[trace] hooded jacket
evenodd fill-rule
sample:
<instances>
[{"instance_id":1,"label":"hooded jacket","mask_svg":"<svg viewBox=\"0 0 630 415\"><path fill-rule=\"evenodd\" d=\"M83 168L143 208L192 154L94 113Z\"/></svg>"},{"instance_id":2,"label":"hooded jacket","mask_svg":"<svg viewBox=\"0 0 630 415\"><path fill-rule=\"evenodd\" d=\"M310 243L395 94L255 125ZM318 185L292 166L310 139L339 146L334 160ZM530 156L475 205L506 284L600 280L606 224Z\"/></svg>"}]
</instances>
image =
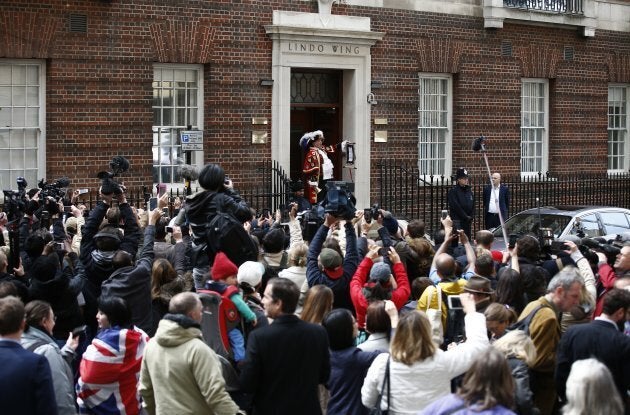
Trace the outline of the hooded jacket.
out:
<instances>
[{"instance_id":1,"label":"hooded jacket","mask_svg":"<svg viewBox=\"0 0 630 415\"><path fill-rule=\"evenodd\" d=\"M199 324L184 315L167 314L160 322L155 336L147 347L142 364L139 387L139 391L143 398L145 408L149 414L202 414L235 415L239 410L226 391L220 363L214 351L203 341Z\"/></svg>"},{"instance_id":2,"label":"hooded jacket","mask_svg":"<svg viewBox=\"0 0 630 415\"><path fill-rule=\"evenodd\" d=\"M74 379L73 373L70 365L76 353L68 346L64 346L61 350L52 337L35 327L29 327L23 334L20 343L25 349L46 357L50 367L57 406L58 413L61 415L71 415L77 413L75 406Z\"/></svg>"}]
</instances>

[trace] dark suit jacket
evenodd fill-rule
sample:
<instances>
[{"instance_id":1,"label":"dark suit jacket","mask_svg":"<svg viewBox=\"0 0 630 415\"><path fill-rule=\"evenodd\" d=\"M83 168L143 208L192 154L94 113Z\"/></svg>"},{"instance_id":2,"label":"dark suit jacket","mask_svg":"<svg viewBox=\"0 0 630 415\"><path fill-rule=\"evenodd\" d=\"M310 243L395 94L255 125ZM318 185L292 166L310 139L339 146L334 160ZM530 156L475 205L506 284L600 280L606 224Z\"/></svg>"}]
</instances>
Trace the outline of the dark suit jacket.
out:
<instances>
[{"instance_id":1,"label":"dark suit jacket","mask_svg":"<svg viewBox=\"0 0 630 415\"><path fill-rule=\"evenodd\" d=\"M499 207L502 216L504 220L507 220L510 201L510 195L508 187L504 185L500 184L499 189ZM486 185L483 190L483 194L484 214L489 212L488 210L492 193L490 185Z\"/></svg>"},{"instance_id":2,"label":"dark suit jacket","mask_svg":"<svg viewBox=\"0 0 630 415\"><path fill-rule=\"evenodd\" d=\"M11 341L0 340L0 411L7 415L40 415L57 414L57 407L49 364L45 357L26 350L19 344Z\"/></svg>"},{"instance_id":3,"label":"dark suit jacket","mask_svg":"<svg viewBox=\"0 0 630 415\"><path fill-rule=\"evenodd\" d=\"M330 372L330 363L327 334L323 327L303 321L293 315L284 315L275 319L271 325L252 331L248 339L246 358L240 376L242 389L253 394L254 414L274 415L321 414L318 396L318 384L324 384L328 380Z\"/></svg>"},{"instance_id":4,"label":"dark suit jacket","mask_svg":"<svg viewBox=\"0 0 630 415\"><path fill-rule=\"evenodd\" d=\"M619 331L607 321L596 320L590 323L571 326L562 337L558 347L557 358L556 381L558 395L565 401L566 382L573 362L579 360L593 357L599 360L607 366L611 373L623 400L630 385L630 338Z\"/></svg>"}]
</instances>

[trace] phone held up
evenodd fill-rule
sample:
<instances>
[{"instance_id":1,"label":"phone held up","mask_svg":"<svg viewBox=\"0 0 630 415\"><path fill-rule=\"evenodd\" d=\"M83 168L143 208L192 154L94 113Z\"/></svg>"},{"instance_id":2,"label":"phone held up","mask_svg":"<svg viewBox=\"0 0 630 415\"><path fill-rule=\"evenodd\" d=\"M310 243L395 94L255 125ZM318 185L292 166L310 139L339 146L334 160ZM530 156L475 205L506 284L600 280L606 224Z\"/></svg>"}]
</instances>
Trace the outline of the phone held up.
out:
<instances>
[{"instance_id":1,"label":"phone held up","mask_svg":"<svg viewBox=\"0 0 630 415\"><path fill-rule=\"evenodd\" d=\"M448 215L448 210L442 210L441 213L441 218L442 220L446 219L446 218Z\"/></svg>"},{"instance_id":2,"label":"phone held up","mask_svg":"<svg viewBox=\"0 0 630 415\"><path fill-rule=\"evenodd\" d=\"M72 330L72 337L75 338L86 332L87 327L86 325L82 325L77 327Z\"/></svg>"},{"instance_id":3,"label":"phone held up","mask_svg":"<svg viewBox=\"0 0 630 415\"><path fill-rule=\"evenodd\" d=\"M458 295L449 295L451 296L447 296L447 302L449 310L459 309L463 309L463 306L461 301L461 297Z\"/></svg>"}]
</instances>

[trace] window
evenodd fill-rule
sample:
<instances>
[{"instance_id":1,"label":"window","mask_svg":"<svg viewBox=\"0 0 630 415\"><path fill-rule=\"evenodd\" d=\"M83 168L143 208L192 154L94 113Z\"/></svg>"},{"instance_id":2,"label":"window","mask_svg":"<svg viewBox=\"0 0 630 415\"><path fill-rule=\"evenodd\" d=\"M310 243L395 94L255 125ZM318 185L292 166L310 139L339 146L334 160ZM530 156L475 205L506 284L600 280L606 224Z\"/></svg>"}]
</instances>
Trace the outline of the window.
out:
<instances>
[{"instance_id":1,"label":"window","mask_svg":"<svg viewBox=\"0 0 630 415\"><path fill-rule=\"evenodd\" d=\"M547 80L526 79L522 81L521 118L521 174L527 176L546 172L548 152L547 149L548 117Z\"/></svg>"},{"instance_id":2,"label":"window","mask_svg":"<svg viewBox=\"0 0 630 415\"><path fill-rule=\"evenodd\" d=\"M429 175L450 175L451 167L451 128L452 106L452 80L450 76L429 75L421 74L419 81L419 102L418 149L419 153L418 160L418 166L420 174Z\"/></svg>"},{"instance_id":3,"label":"window","mask_svg":"<svg viewBox=\"0 0 630 415\"><path fill-rule=\"evenodd\" d=\"M622 212L601 212L601 216L607 235L614 234L622 234L630 231L630 225L628 215Z\"/></svg>"},{"instance_id":4,"label":"window","mask_svg":"<svg viewBox=\"0 0 630 415\"><path fill-rule=\"evenodd\" d=\"M183 181L180 174L180 164L186 164L198 165L203 162L203 151L182 152L180 137L180 132L190 127L194 130L203 130L203 68L199 65L154 65L153 92L153 183L163 183L169 186L183 186Z\"/></svg>"},{"instance_id":5,"label":"window","mask_svg":"<svg viewBox=\"0 0 630 415\"><path fill-rule=\"evenodd\" d=\"M629 133L628 128L629 106L628 98L630 86L617 85L613 86L609 86L608 93L608 173L627 171L630 167L630 145L628 142Z\"/></svg>"},{"instance_id":6,"label":"window","mask_svg":"<svg viewBox=\"0 0 630 415\"><path fill-rule=\"evenodd\" d=\"M36 187L38 177L43 177L45 169L45 145L43 144L45 132L45 96L44 63L36 61L0 61L0 189L17 189L16 179L21 176L26 179L30 187Z\"/></svg>"}]
</instances>

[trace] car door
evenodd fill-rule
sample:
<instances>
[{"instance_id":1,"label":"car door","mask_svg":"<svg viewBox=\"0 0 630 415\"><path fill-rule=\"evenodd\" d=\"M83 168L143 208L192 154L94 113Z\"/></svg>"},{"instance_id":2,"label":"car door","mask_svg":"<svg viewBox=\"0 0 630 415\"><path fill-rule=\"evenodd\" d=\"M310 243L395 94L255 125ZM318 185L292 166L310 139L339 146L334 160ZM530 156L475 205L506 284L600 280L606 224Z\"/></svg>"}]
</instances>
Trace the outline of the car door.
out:
<instances>
[{"instance_id":1,"label":"car door","mask_svg":"<svg viewBox=\"0 0 630 415\"><path fill-rule=\"evenodd\" d=\"M626 232L630 232L630 216L627 212L621 211L607 211L599 213L602 223L604 227L604 235L608 236L614 234L622 234Z\"/></svg>"}]
</instances>

